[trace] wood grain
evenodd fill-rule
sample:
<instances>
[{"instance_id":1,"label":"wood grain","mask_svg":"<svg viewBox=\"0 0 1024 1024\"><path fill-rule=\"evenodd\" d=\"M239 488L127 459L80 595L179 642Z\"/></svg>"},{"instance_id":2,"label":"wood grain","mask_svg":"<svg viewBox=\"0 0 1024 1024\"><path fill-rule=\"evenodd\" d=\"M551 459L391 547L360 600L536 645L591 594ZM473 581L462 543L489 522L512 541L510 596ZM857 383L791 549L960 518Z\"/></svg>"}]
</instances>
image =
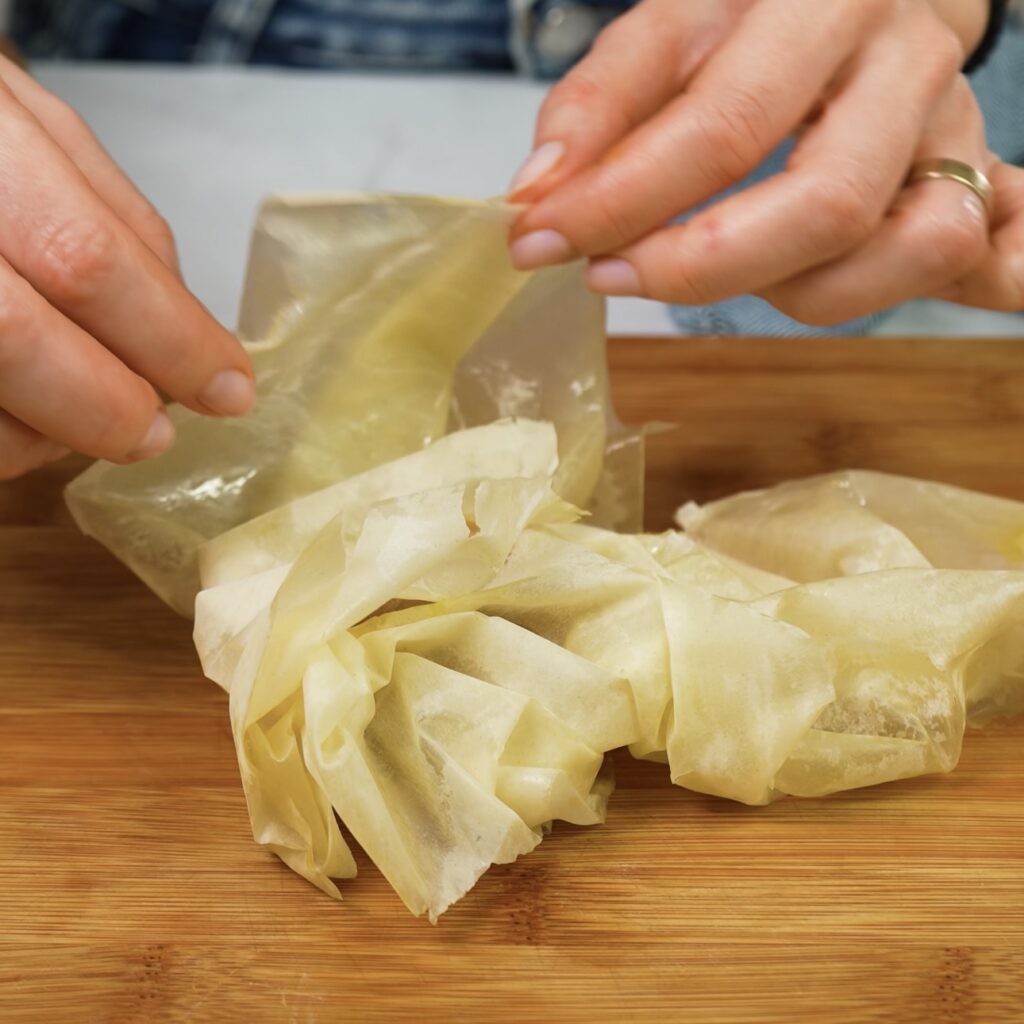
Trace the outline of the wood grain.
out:
<instances>
[{"instance_id":1,"label":"wood grain","mask_svg":"<svg viewBox=\"0 0 1024 1024\"><path fill-rule=\"evenodd\" d=\"M365 857L341 904L333 903L256 847L249 833L222 693L200 677L186 624L167 611L117 563L67 526L55 495L68 466L0 486L0 1021L7 1022L457 1021L952 1022L1024 1022L1024 722L970 735L957 772L833 797L750 809L672 788L660 767L617 758L619 784L607 826L589 829L559 825L533 855L489 873L435 928L411 918ZM624 418L675 421L681 428L653 439L650 466L651 525L663 527L677 502L851 464L911 472L1024 498L1024 348L1012 343L837 341L617 341L612 358L618 403Z\"/></svg>"},{"instance_id":2,"label":"wood grain","mask_svg":"<svg viewBox=\"0 0 1024 1024\"><path fill-rule=\"evenodd\" d=\"M672 511L685 500L705 501L734 492L840 468L867 468L927 477L1024 500L1024 344L1017 341L853 338L794 341L790 339L619 339L610 349L616 405L625 420L675 423L677 429L648 438L648 527L659 530L671 522Z\"/></svg>"}]
</instances>

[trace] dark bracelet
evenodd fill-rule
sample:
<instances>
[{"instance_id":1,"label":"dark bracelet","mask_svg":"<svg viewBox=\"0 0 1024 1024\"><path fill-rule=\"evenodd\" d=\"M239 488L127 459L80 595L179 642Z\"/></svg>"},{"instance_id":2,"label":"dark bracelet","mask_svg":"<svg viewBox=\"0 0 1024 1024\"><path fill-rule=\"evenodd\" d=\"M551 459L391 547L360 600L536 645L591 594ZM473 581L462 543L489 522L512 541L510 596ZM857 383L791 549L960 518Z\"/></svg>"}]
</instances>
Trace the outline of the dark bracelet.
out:
<instances>
[{"instance_id":1,"label":"dark bracelet","mask_svg":"<svg viewBox=\"0 0 1024 1024\"><path fill-rule=\"evenodd\" d=\"M964 66L964 72L969 73L977 69L988 59L998 42L1005 24L1009 0L990 0L990 6L991 10L988 25L981 41Z\"/></svg>"}]
</instances>

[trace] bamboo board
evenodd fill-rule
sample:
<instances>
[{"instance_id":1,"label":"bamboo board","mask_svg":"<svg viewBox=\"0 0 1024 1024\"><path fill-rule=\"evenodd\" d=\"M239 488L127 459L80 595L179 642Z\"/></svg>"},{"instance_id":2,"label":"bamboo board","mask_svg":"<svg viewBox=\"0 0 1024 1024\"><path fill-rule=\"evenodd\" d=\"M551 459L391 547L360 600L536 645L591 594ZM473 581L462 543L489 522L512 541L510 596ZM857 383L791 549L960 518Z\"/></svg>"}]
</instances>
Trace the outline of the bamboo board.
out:
<instances>
[{"instance_id":1,"label":"bamboo board","mask_svg":"<svg viewBox=\"0 0 1024 1024\"><path fill-rule=\"evenodd\" d=\"M619 784L607 826L586 829L560 825L531 856L492 871L435 927L411 918L366 858L335 904L256 847L249 832L222 693L200 676L186 624L167 611L101 549L73 532L59 503L59 487L74 467L62 465L0 488L0 1018L8 1022L450 1021L978 1022L1024 1021L1024 722L970 735L957 772L816 800L752 809L672 788L662 767L617 757ZM648 525L663 528L678 503L848 465L908 472L1024 498L1024 344L1009 342L621 340L611 348L617 404L624 419L676 421L680 429L651 439Z\"/></svg>"}]
</instances>

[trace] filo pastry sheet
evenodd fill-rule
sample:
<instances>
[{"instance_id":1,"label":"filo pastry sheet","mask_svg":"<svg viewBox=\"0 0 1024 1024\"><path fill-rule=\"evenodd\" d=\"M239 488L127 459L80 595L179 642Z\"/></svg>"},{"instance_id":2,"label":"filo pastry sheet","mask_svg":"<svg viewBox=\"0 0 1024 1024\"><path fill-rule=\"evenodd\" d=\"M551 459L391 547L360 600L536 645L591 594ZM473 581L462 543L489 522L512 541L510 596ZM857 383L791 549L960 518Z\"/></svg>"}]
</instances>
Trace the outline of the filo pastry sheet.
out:
<instances>
[{"instance_id":1,"label":"filo pastry sheet","mask_svg":"<svg viewBox=\"0 0 1024 1024\"><path fill-rule=\"evenodd\" d=\"M436 919L488 869L531 851L557 820L592 826L603 820L613 786L604 755L617 747L662 764L676 785L750 804L829 793L954 768L966 726L1024 710L1024 506L920 481L854 471L679 510L684 531L641 534L642 435L618 425L609 404L600 303L584 291L578 266L526 276L510 270L504 255L507 212L498 205L364 197L269 202L257 226L240 331L254 354L262 398L255 416L235 423L178 414L183 438L175 452L142 467L95 466L70 487L75 517L179 611L195 614L195 643L207 675L228 691L232 729L255 838L333 897L356 869L349 843L361 845L412 912Z\"/></svg>"}]
</instances>

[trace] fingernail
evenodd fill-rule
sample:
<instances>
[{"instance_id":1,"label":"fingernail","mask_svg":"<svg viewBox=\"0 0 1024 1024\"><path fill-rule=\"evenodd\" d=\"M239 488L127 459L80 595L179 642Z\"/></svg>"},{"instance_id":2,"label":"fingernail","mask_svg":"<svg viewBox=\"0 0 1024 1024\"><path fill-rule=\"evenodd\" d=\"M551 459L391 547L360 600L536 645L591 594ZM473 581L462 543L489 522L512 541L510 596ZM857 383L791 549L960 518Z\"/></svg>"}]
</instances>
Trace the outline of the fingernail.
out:
<instances>
[{"instance_id":1,"label":"fingernail","mask_svg":"<svg viewBox=\"0 0 1024 1024\"><path fill-rule=\"evenodd\" d=\"M588 286L596 292L613 295L636 295L641 292L642 286L637 272L629 262L620 258L603 258L591 262L586 273L586 281Z\"/></svg>"},{"instance_id":2,"label":"fingernail","mask_svg":"<svg viewBox=\"0 0 1024 1024\"><path fill-rule=\"evenodd\" d=\"M139 461L159 455L171 447L175 439L175 428L164 410L159 410L154 418L140 446L127 456L127 461Z\"/></svg>"},{"instance_id":3,"label":"fingernail","mask_svg":"<svg viewBox=\"0 0 1024 1024\"><path fill-rule=\"evenodd\" d=\"M558 232L550 229L543 229L526 234L510 244L510 255L514 267L520 270L530 270L567 261L573 257L574 253L571 244L565 236Z\"/></svg>"},{"instance_id":4,"label":"fingernail","mask_svg":"<svg viewBox=\"0 0 1024 1024\"><path fill-rule=\"evenodd\" d=\"M556 141L549 141L541 145L530 154L513 177L508 189L508 195L512 196L526 189L552 170L564 156L566 148L562 142Z\"/></svg>"},{"instance_id":5,"label":"fingernail","mask_svg":"<svg viewBox=\"0 0 1024 1024\"><path fill-rule=\"evenodd\" d=\"M218 372L210 381L199 396L199 401L214 414L229 416L239 416L249 411L255 401L256 395L254 383L250 377L235 368Z\"/></svg>"}]
</instances>

